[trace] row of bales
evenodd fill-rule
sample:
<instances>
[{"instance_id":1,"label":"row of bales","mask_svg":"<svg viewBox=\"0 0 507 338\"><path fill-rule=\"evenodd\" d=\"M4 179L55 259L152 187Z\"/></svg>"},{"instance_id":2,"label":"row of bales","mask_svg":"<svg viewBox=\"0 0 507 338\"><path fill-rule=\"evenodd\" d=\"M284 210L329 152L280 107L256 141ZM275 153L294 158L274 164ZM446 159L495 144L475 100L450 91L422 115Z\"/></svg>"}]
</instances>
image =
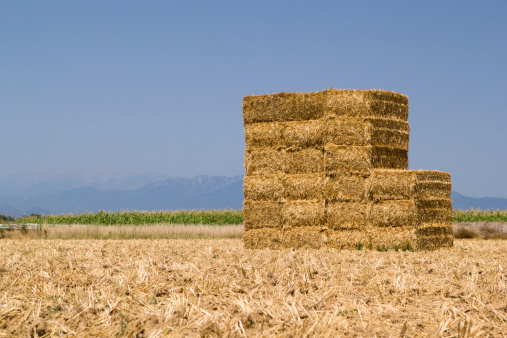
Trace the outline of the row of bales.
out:
<instances>
[{"instance_id":1,"label":"row of bales","mask_svg":"<svg viewBox=\"0 0 507 338\"><path fill-rule=\"evenodd\" d=\"M243 211L245 223L244 244L250 248L333 247L342 249L368 247L380 249L433 249L439 247L452 246L453 241L451 224L452 212L450 196L451 186L450 175L444 172L425 170L408 170L409 127L408 122L408 97L397 93L377 90L329 90L311 93L285 93L244 97L243 114L246 141L244 190L245 198Z\"/></svg>"}]
</instances>

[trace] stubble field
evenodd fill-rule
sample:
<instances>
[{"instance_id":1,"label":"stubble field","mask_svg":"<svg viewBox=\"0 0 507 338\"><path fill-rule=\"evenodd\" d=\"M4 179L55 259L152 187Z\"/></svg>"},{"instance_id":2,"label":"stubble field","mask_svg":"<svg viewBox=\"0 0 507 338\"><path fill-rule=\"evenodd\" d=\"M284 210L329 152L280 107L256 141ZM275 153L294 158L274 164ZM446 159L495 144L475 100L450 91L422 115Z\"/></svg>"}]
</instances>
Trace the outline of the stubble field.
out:
<instances>
[{"instance_id":1,"label":"stubble field","mask_svg":"<svg viewBox=\"0 0 507 338\"><path fill-rule=\"evenodd\" d=\"M184 336L264 337L337 336L404 336L408 337L429 336L459 337L507 335L507 242L500 240L458 239L452 249L432 252L398 252L314 250L284 251L245 250L240 239L124 240L0 239L0 336L135 336L139 337Z\"/></svg>"}]
</instances>

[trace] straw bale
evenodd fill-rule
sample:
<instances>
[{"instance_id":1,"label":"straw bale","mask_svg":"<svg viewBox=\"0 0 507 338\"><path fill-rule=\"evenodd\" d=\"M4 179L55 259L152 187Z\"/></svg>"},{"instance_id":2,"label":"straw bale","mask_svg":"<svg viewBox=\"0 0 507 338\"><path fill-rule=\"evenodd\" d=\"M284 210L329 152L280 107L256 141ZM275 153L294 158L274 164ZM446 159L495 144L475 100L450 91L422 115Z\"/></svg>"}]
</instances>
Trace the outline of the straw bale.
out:
<instances>
[{"instance_id":1,"label":"straw bale","mask_svg":"<svg viewBox=\"0 0 507 338\"><path fill-rule=\"evenodd\" d=\"M370 188L370 197L372 201L389 200L396 200L416 198L419 199L429 199L433 198L442 199L446 199L450 198L451 187L450 176L444 175L435 175L433 171L423 171L379 169L372 170L369 182ZM420 181L428 178L435 179L431 181ZM441 181L436 181L436 179L441 179Z\"/></svg>"},{"instance_id":2,"label":"straw bale","mask_svg":"<svg viewBox=\"0 0 507 338\"><path fill-rule=\"evenodd\" d=\"M270 123L260 123L246 124L244 128L245 128L245 141L247 147L270 147L277 148L283 146L282 131L284 124L276 122L272 122Z\"/></svg>"},{"instance_id":3,"label":"straw bale","mask_svg":"<svg viewBox=\"0 0 507 338\"><path fill-rule=\"evenodd\" d=\"M324 124L322 120L310 120L306 121L296 121L283 123L284 126L282 135L284 144L287 148L295 149L299 149L311 147L322 149L324 142Z\"/></svg>"},{"instance_id":4,"label":"straw bale","mask_svg":"<svg viewBox=\"0 0 507 338\"><path fill-rule=\"evenodd\" d=\"M371 130L371 124L364 119L358 118L334 118L326 120L325 127L325 143L328 144L343 145L366 146L370 138Z\"/></svg>"},{"instance_id":5,"label":"straw bale","mask_svg":"<svg viewBox=\"0 0 507 338\"><path fill-rule=\"evenodd\" d=\"M363 230L354 230L328 231L326 246L341 249L352 249L363 248L377 250L433 250L442 247L449 247L453 245L452 229L450 234L448 229L442 229L434 230L441 235L432 236L424 235L417 230L411 227L395 227L377 228L374 227Z\"/></svg>"},{"instance_id":6,"label":"straw bale","mask_svg":"<svg viewBox=\"0 0 507 338\"><path fill-rule=\"evenodd\" d=\"M368 217L368 225L374 227L393 227L416 226L417 222L417 213L418 211L416 203L412 200L389 200L371 204L370 211Z\"/></svg>"},{"instance_id":7,"label":"straw bale","mask_svg":"<svg viewBox=\"0 0 507 338\"><path fill-rule=\"evenodd\" d=\"M399 149L385 147L365 146L341 146L328 143L325 147L325 156L326 174L330 175L357 174L369 176L372 169L377 168L408 169L408 160L407 151Z\"/></svg>"},{"instance_id":8,"label":"straw bale","mask_svg":"<svg viewBox=\"0 0 507 338\"><path fill-rule=\"evenodd\" d=\"M326 232L325 244L326 242L326 247L334 248L342 250L345 249L356 249L367 243L369 239L364 229L361 230L349 229L333 230L331 229Z\"/></svg>"},{"instance_id":9,"label":"straw bale","mask_svg":"<svg viewBox=\"0 0 507 338\"><path fill-rule=\"evenodd\" d=\"M365 146L342 146L331 144L327 144L325 147L325 169L327 175L335 175L337 176L347 174L352 174L369 175L371 170L371 147Z\"/></svg>"},{"instance_id":10,"label":"straw bale","mask_svg":"<svg viewBox=\"0 0 507 338\"><path fill-rule=\"evenodd\" d=\"M284 198L284 188L281 175L274 174L272 175L255 175L245 176L243 182L244 195L246 200L255 200L278 201Z\"/></svg>"},{"instance_id":11,"label":"straw bale","mask_svg":"<svg viewBox=\"0 0 507 338\"><path fill-rule=\"evenodd\" d=\"M452 223L452 209L450 199L440 199L422 200L412 199L410 200L385 200L371 204L370 211L368 217L368 223L370 226L383 227L400 227L405 226L418 227L421 225L433 224L448 225Z\"/></svg>"},{"instance_id":12,"label":"straw bale","mask_svg":"<svg viewBox=\"0 0 507 338\"><path fill-rule=\"evenodd\" d=\"M332 203L328 203L326 208L327 218L327 227L330 229L364 229L366 225L367 213L368 209L366 203L352 202L336 202Z\"/></svg>"},{"instance_id":13,"label":"straw bale","mask_svg":"<svg viewBox=\"0 0 507 338\"><path fill-rule=\"evenodd\" d=\"M420 227L415 230L417 235L421 237L437 236L438 237L447 236L451 236L453 233L452 226L450 225L446 226L444 225L440 225L436 224L438 225L424 226Z\"/></svg>"},{"instance_id":14,"label":"straw bale","mask_svg":"<svg viewBox=\"0 0 507 338\"><path fill-rule=\"evenodd\" d=\"M434 250L440 248L452 247L453 245L453 236L451 235L448 235L444 236L434 236L418 238L415 250Z\"/></svg>"},{"instance_id":15,"label":"straw bale","mask_svg":"<svg viewBox=\"0 0 507 338\"><path fill-rule=\"evenodd\" d=\"M418 221L420 225L430 225L434 224L447 225L452 225L452 208L440 209L432 209L430 208L426 209L420 208L417 213Z\"/></svg>"},{"instance_id":16,"label":"straw bale","mask_svg":"<svg viewBox=\"0 0 507 338\"><path fill-rule=\"evenodd\" d=\"M320 173L324 173L324 155L323 150L318 149L314 148L306 148L299 150L287 150L285 156L285 160L283 168L285 174L301 174Z\"/></svg>"},{"instance_id":17,"label":"straw bale","mask_svg":"<svg viewBox=\"0 0 507 338\"><path fill-rule=\"evenodd\" d=\"M417 201L417 205L419 210L432 209L444 209L451 210L452 208L452 201L449 199L440 199L433 198L429 199L418 199Z\"/></svg>"},{"instance_id":18,"label":"straw bale","mask_svg":"<svg viewBox=\"0 0 507 338\"><path fill-rule=\"evenodd\" d=\"M318 173L316 174L285 175L283 179L284 193L284 198L288 200L301 200L324 199L324 189L326 178L323 173Z\"/></svg>"},{"instance_id":19,"label":"straw bale","mask_svg":"<svg viewBox=\"0 0 507 338\"><path fill-rule=\"evenodd\" d=\"M385 147L400 148L398 149L408 150L409 136L409 130L408 123L404 121L375 118L336 118L326 120L325 129L325 144L365 146L370 145Z\"/></svg>"},{"instance_id":20,"label":"straw bale","mask_svg":"<svg viewBox=\"0 0 507 338\"><path fill-rule=\"evenodd\" d=\"M269 228L263 228L261 229L255 229L245 230L242 237L245 247L249 249L283 249L282 240L283 238L281 229Z\"/></svg>"},{"instance_id":21,"label":"straw bale","mask_svg":"<svg viewBox=\"0 0 507 338\"><path fill-rule=\"evenodd\" d=\"M445 227L435 228L428 232L423 232L410 227L367 228L360 230L355 229L345 230L332 230L319 227L299 227L287 231L272 228L248 230L243 235L245 247L253 249L269 248L274 249L301 248L319 248L324 247L340 249L350 249L355 250L359 249L386 250L433 250L442 247L452 247L453 243L452 231ZM427 235L433 230L439 235Z\"/></svg>"},{"instance_id":22,"label":"straw bale","mask_svg":"<svg viewBox=\"0 0 507 338\"><path fill-rule=\"evenodd\" d=\"M369 97L374 101L382 101L391 102L404 105L408 105L409 101L407 96L396 92L383 90L367 90L368 94Z\"/></svg>"},{"instance_id":23,"label":"straw bale","mask_svg":"<svg viewBox=\"0 0 507 338\"><path fill-rule=\"evenodd\" d=\"M429 181L427 182L418 182L415 187L416 195L417 197L422 199L429 198L450 198L452 186L451 182L443 182Z\"/></svg>"},{"instance_id":24,"label":"straw bale","mask_svg":"<svg viewBox=\"0 0 507 338\"><path fill-rule=\"evenodd\" d=\"M408 151L409 139L409 132L396 130L388 129L377 128L373 127L371 132L370 139L368 143L375 146L384 147L389 147L396 148Z\"/></svg>"},{"instance_id":25,"label":"straw bale","mask_svg":"<svg viewBox=\"0 0 507 338\"><path fill-rule=\"evenodd\" d=\"M383 101L379 100L380 101L369 101L370 105L369 107L372 116L386 118L394 119L398 119L404 121L408 121L408 104L402 104L394 102L387 101Z\"/></svg>"},{"instance_id":26,"label":"straw bale","mask_svg":"<svg viewBox=\"0 0 507 338\"><path fill-rule=\"evenodd\" d=\"M301 227L290 229L290 231L283 231L282 240L282 246L285 248L312 248L316 249L325 246L327 240L326 231L324 228L316 226L304 226L306 227Z\"/></svg>"},{"instance_id":27,"label":"straw bale","mask_svg":"<svg viewBox=\"0 0 507 338\"><path fill-rule=\"evenodd\" d=\"M408 249L412 249L418 246L418 240L417 236L412 228L368 228L360 230L332 230L328 231L327 246L339 249L356 249L360 248L376 250Z\"/></svg>"},{"instance_id":28,"label":"straw bale","mask_svg":"<svg viewBox=\"0 0 507 338\"><path fill-rule=\"evenodd\" d=\"M243 235L243 241L246 248L253 249L272 249L277 250L291 248L319 248L325 245L327 236L325 230L321 227L300 227L286 231L279 229L268 228L264 229L256 229L245 231Z\"/></svg>"},{"instance_id":29,"label":"straw bale","mask_svg":"<svg viewBox=\"0 0 507 338\"><path fill-rule=\"evenodd\" d=\"M413 198L415 193L415 185L416 181L413 172L408 170L373 169L369 181L369 192L371 201L392 200L407 200Z\"/></svg>"},{"instance_id":30,"label":"straw bale","mask_svg":"<svg viewBox=\"0 0 507 338\"><path fill-rule=\"evenodd\" d=\"M447 182L451 183L451 176L449 173L435 170L413 170L414 174L417 176L417 180L420 182L430 181Z\"/></svg>"},{"instance_id":31,"label":"straw bale","mask_svg":"<svg viewBox=\"0 0 507 338\"><path fill-rule=\"evenodd\" d=\"M243 206L244 227L248 230L250 229L265 228L274 228L278 227L281 228L282 224L282 217L281 219L283 202L269 201L257 201L245 200Z\"/></svg>"},{"instance_id":32,"label":"straw bale","mask_svg":"<svg viewBox=\"0 0 507 338\"><path fill-rule=\"evenodd\" d=\"M380 147L372 146L372 168L398 169L403 169L408 170L408 151L403 149L399 149L387 147Z\"/></svg>"},{"instance_id":33,"label":"straw bale","mask_svg":"<svg viewBox=\"0 0 507 338\"><path fill-rule=\"evenodd\" d=\"M321 90L321 92L305 93L283 93L254 96L248 96L243 99L243 116L244 124L259 122L290 121L298 121L316 119L323 117L324 104L326 92Z\"/></svg>"},{"instance_id":34,"label":"straw bale","mask_svg":"<svg viewBox=\"0 0 507 338\"><path fill-rule=\"evenodd\" d=\"M304 226L324 226L326 222L325 213L325 200L309 200L287 201L282 208L282 221L284 230L290 228Z\"/></svg>"},{"instance_id":35,"label":"straw bale","mask_svg":"<svg viewBox=\"0 0 507 338\"><path fill-rule=\"evenodd\" d=\"M283 169L286 155L285 150L279 150L272 148L255 148L251 147L246 149L245 156L245 167L247 175L265 175L272 174L283 173Z\"/></svg>"},{"instance_id":36,"label":"straw bale","mask_svg":"<svg viewBox=\"0 0 507 338\"><path fill-rule=\"evenodd\" d=\"M416 189L416 196L421 199L428 199L432 198L443 199L450 199L451 189L452 189L451 176L449 173L440 171L432 170L414 170L413 172L417 179ZM450 207L447 204L446 208Z\"/></svg>"},{"instance_id":37,"label":"straw bale","mask_svg":"<svg viewBox=\"0 0 507 338\"><path fill-rule=\"evenodd\" d=\"M326 200L332 202L358 202L365 201L367 196L368 184L367 186L368 179L361 175L347 174L349 175L330 176L326 178L325 187L325 192Z\"/></svg>"},{"instance_id":38,"label":"straw bale","mask_svg":"<svg viewBox=\"0 0 507 338\"><path fill-rule=\"evenodd\" d=\"M333 117L377 117L402 120L407 122L408 116L408 99L404 95L392 92L372 90L343 90L329 89L327 92L325 106L324 106L326 118Z\"/></svg>"}]
</instances>

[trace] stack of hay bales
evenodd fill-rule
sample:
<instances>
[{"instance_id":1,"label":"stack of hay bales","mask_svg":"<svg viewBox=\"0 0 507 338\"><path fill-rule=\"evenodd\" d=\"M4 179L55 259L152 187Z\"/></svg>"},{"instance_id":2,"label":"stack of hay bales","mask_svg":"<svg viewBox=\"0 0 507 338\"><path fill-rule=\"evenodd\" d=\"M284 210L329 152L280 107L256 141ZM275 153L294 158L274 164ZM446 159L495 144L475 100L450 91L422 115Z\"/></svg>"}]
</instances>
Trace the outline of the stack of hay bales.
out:
<instances>
[{"instance_id":1,"label":"stack of hay bales","mask_svg":"<svg viewBox=\"0 0 507 338\"><path fill-rule=\"evenodd\" d=\"M407 97L394 92L375 90L330 90L311 93L286 93L244 97L243 114L246 139L244 193L245 246L252 248L322 247L351 248L360 247L422 249L452 245L450 190L450 174L434 171L408 171L408 150L409 134Z\"/></svg>"}]
</instances>

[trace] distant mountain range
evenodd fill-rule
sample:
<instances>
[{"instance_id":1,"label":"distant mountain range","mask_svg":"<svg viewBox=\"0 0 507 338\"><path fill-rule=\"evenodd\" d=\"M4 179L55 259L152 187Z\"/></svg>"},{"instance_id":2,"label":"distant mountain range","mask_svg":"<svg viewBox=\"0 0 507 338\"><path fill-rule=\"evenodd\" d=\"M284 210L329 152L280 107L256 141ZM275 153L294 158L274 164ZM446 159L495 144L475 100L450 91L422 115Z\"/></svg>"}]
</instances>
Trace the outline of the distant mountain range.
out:
<instances>
[{"instance_id":1,"label":"distant mountain range","mask_svg":"<svg viewBox=\"0 0 507 338\"><path fill-rule=\"evenodd\" d=\"M453 191L451 194L451 198L453 201L453 208L456 209L468 210L469 209L492 210L507 210L507 198L498 198L486 197L478 198L468 197L461 194L457 192Z\"/></svg>"},{"instance_id":2,"label":"distant mountain range","mask_svg":"<svg viewBox=\"0 0 507 338\"><path fill-rule=\"evenodd\" d=\"M154 183L150 183L134 189L101 189L93 187L85 187L68 189L46 193L39 193L27 196L0 196L0 214L13 217L32 214L52 214L94 212L102 210L168 210L191 209L241 209L243 200L242 182L243 176L228 177L220 176L199 176L192 178L175 178L167 179Z\"/></svg>"},{"instance_id":3,"label":"distant mountain range","mask_svg":"<svg viewBox=\"0 0 507 338\"><path fill-rule=\"evenodd\" d=\"M95 186L73 187L66 189L60 188L66 184L54 185L47 183L48 187L47 191L39 191L40 185L36 185L38 189L31 189L31 194L27 193L28 189L24 189L25 195L3 195L0 189L0 214L13 217L34 214L52 214L94 212L105 210L115 211L122 210L168 210L191 209L241 209L244 197L242 188L243 176L228 177L222 176L199 176L192 178L172 178L150 183L140 184L149 178L144 177L140 178L126 179L122 187L134 186L133 188L122 189L100 188ZM453 208L458 209L507 209L507 198L475 198L463 196L457 192L452 192Z\"/></svg>"}]
</instances>

